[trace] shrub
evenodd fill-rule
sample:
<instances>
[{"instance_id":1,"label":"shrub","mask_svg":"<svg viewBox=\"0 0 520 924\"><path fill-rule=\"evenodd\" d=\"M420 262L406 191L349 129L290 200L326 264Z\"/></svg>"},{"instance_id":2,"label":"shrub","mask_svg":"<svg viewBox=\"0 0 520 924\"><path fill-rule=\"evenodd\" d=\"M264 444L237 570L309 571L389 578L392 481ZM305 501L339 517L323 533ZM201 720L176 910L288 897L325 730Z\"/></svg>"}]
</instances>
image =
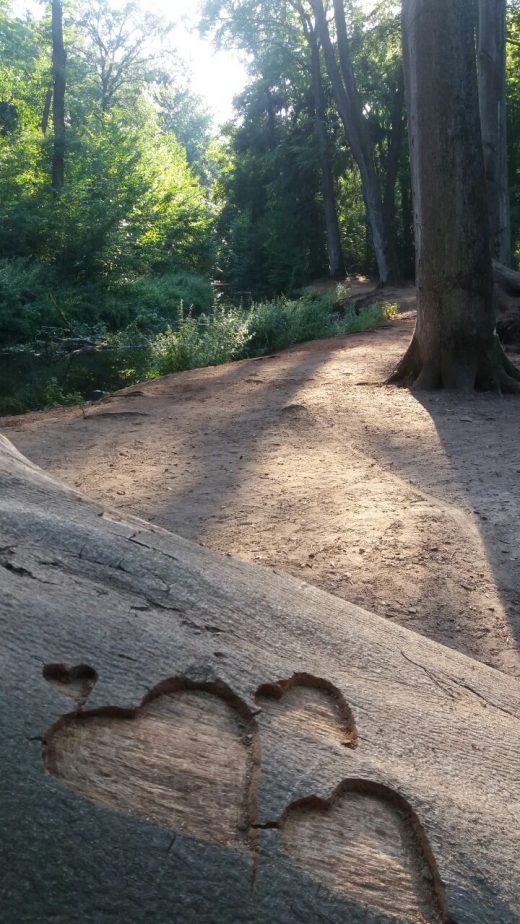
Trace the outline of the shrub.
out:
<instances>
[{"instance_id":1,"label":"shrub","mask_svg":"<svg viewBox=\"0 0 520 924\"><path fill-rule=\"evenodd\" d=\"M86 336L102 326L111 331L120 330L134 324L143 333L151 334L178 321L182 303L192 308L195 314L208 309L213 301L213 288L208 279L194 272L169 272L162 275L144 276L107 286L103 281L77 281L61 278L55 269L25 258L0 258L0 344L15 344L32 340L44 326L71 330L77 335Z\"/></svg>"},{"instance_id":2,"label":"shrub","mask_svg":"<svg viewBox=\"0 0 520 924\"><path fill-rule=\"evenodd\" d=\"M143 276L116 286L112 290L112 295L125 301L134 312L149 312L174 321L178 321L181 302L197 313L210 309L213 299L213 289L208 279L196 273L179 271L166 273L159 276Z\"/></svg>"},{"instance_id":3,"label":"shrub","mask_svg":"<svg viewBox=\"0 0 520 924\"><path fill-rule=\"evenodd\" d=\"M155 338L152 351L157 371L162 374L210 365L218 365L244 356L250 337L248 319L240 309L218 307L210 314L196 319L189 314L186 318L181 317L178 331L170 328Z\"/></svg>"},{"instance_id":4,"label":"shrub","mask_svg":"<svg viewBox=\"0 0 520 924\"><path fill-rule=\"evenodd\" d=\"M301 342L378 327L389 316L384 306L370 306L357 313L351 311L340 317L333 312L334 295L308 295L298 300L281 299L256 305L247 310L241 308L221 306L195 319L190 313L185 317L181 314L177 329L169 327L150 341L153 360L153 374L163 374L210 365L216 365L245 357L261 355Z\"/></svg>"},{"instance_id":5,"label":"shrub","mask_svg":"<svg viewBox=\"0 0 520 924\"><path fill-rule=\"evenodd\" d=\"M52 377L48 379L43 392L45 407L62 406L73 406L83 403L83 397L80 392L64 393L56 377Z\"/></svg>"}]
</instances>

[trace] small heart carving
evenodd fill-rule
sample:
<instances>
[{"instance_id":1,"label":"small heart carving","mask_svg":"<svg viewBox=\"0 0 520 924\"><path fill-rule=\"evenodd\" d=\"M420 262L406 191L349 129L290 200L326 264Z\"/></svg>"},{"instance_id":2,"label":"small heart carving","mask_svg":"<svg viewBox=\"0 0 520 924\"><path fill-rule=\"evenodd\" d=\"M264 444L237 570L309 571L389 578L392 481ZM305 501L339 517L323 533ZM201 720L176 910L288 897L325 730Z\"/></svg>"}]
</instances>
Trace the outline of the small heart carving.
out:
<instances>
[{"instance_id":1,"label":"small heart carving","mask_svg":"<svg viewBox=\"0 0 520 924\"><path fill-rule=\"evenodd\" d=\"M182 834L229 847L249 846L253 831L257 758L257 737L254 719L236 695L223 683L195 683L182 679L173 679L163 683L148 695L137 709L106 708L67 715L52 727L44 739L43 756L46 769L78 794L104 805L163 824Z\"/></svg>"},{"instance_id":2,"label":"small heart carving","mask_svg":"<svg viewBox=\"0 0 520 924\"><path fill-rule=\"evenodd\" d=\"M399 921L417 924L448 924L449 920L442 883L425 834L416 815L403 797L385 786L370 781L350 779L340 784L328 801L313 796L297 801L285 811L281 826L283 847L295 865L329 889Z\"/></svg>"},{"instance_id":3,"label":"small heart carving","mask_svg":"<svg viewBox=\"0 0 520 924\"><path fill-rule=\"evenodd\" d=\"M75 700L79 708L87 701L98 679L98 675L95 669L85 664L70 666L61 663L59 664L48 664L43 667L43 676L45 680L62 694Z\"/></svg>"}]
</instances>

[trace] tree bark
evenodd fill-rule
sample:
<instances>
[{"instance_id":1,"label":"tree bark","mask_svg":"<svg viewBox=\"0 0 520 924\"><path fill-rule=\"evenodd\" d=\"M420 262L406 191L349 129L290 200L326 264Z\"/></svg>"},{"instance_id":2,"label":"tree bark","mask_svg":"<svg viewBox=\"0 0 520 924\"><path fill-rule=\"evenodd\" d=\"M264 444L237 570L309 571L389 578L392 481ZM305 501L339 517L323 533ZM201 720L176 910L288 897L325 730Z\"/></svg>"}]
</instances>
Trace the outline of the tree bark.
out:
<instances>
[{"instance_id":1,"label":"tree bark","mask_svg":"<svg viewBox=\"0 0 520 924\"><path fill-rule=\"evenodd\" d=\"M304 30L311 54L311 66L315 119L315 127L319 153L323 195L329 269L330 278L341 278L345 272L337 210L337 199L331 162L329 140L327 134L325 104L321 71L320 52L316 34L312 26L303 19Z\"/></svg>"},{"instance_id":2,"label":"tree bark","mask_svg":"<svg viewBox=\"0 0 520 924\"><path fill-rule=\"evenodd\" d=\"M398 73L391 114L391 127L386 164L383 204L383 212L387 236L393 247L396 235L395 229L396 223L396 209L395 198L396 184L403 147L404 131L405 126L404 115L404 74L401 66Z\"/></svg>"},{"instance_id":3,"label":"tree bark","mask_svg":"<svg viewBox=\"0 0 520 924\"><path fill-rule=\"evenodd\" d=\"M337 107L352 154L360 171L367 219L375 253L380 282L385 285L395 277L395 269L385 229L381 190L375 165L373 151L362 109L352 65L344 12L341 0L335 0L334 6L341 68L338 67L322 0L310 0L319 36L324 52L327 69Z\"/></svg>"},{"instance_id":4,"label":"tree bark","mask_svg":"<svg viewBox=\"0 0 520 924\"><path fill-rule=\"evenodd\" d=\"M416 248L416 273L418 292L417 325L409 350L389 381L411 383L428 388L445 387L466 390L477 388L520 391L520 374L505 356L496 335L492 290L493 282L480 126L474 36L466 0L405 0L403 7L403 39L406 91L408 105Z\"/></svg>"},{"instance_id":5,"label":"tree bark","mask_svg":"<svg viewBox=\"0 0 520 924\"><path fill-rule=\"evenodd\" d=\"M2 920L128 924L204 924L283 924L424 922L430 924L517 924L520 881L518 850L520 689L514 679L296 579L223 556L92 501L37 469L0 435L0 615L2 658L0 711Z\"/></svg>"},{"instance_id":6,"label":"tree bark","mask_svg":"<svg viewBox=\"0 0 520 924\"><path fill-rule=\"evenodd\" d=\"M493 274L495 282L507 291L514 294L520 293L520 272L511 269L498 261L493 261Z\"/></svg>"},{"instance_id":7,"label":"tree bark","mask_svg":"<svg viewBox=\"0 0 520 924\"><path fill-rule=\"evenodd\" d=\"M47 130L50 116L53 94L52 87L49 87L45 97L43 113L42 112L41 128L43 135L46 135Z\"/></svg>"},{"instance_id":8,"label":"tree bark","mask_svg":"<svg viewBox=\"0 0 520 924\"><path fill-rule=\"evenodd\" d=\"M506 106L506 0L478 0L478 71L480 112L490 227L492 255L503 264L511 265L511 242L507 147Z\"/></svg>"},{"instance_id":9,"label":"tree bark","mask_svg":"<svg viewBox=\"0 0 520 924\"><path fill-rule=\"evenodd\" d=\"M63 10L61 0L52 0L52 60L53 82L53 98L52 102L54 135L52 163L52 190L57 195L63 191L65 178L65 142L66 138L65 121L66 58L63 36Z\"/></svg>"}]
</instances>

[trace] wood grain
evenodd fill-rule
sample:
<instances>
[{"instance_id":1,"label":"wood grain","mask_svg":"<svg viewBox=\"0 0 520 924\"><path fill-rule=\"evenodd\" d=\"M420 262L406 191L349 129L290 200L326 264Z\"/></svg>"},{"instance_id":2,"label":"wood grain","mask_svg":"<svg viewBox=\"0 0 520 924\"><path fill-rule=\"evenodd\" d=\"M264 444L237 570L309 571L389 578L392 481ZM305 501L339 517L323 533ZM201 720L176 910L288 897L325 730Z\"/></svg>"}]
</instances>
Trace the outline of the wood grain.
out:
<instances>
[{"instance_id":1,"label":"wood grain","mask_svg":"<svg viewBox=\"0 0 520 924\"><path fill-rule=\"evenodd\" d=\"M136 710L106 709L75 713L59 721L44 737L43 754L46 769L78 794L103 804L172 828L177 833L228 846L241 846L251 837L256 793L257 737L256 727L244 709L239 709L231 692L215 685L195 685L173 680L162 684Z\"/></svg>"},{"instance_id":2,"label":"wood grain","mask_svg":"<svg viewBox=\"0 0 520 924\"><path fill-rule=\"evenodd\" d=\"M0 921L159 924L180 920L185 924L321 924L391 924L396 921L465 924L517 924L520 887L518 832L520 825L520 688L514 679L287 576L222 557L136 519L125 518L94 503L40 471L0 438L0 621L2 628L0 737L1 783L0 814ZM46 682L44 665L88 665L97 675L85 710L66 713L65 684Z\"/></svg>"},{"instance_id":3,"label":"wood grain","mask_svg":"<svg viewBox=\"0 0 520 924\"><path fill-rule=\"evenodd\" d=\"M353 898L360 903L398 920L428 924L441 924L448 920L445 896L427 840L410 808L390 790L361 781L343 781L329 801L310 798L297 803L286 811L281 835L285 849L297 866L336 892Z\"/></svg>"}]
</instances>

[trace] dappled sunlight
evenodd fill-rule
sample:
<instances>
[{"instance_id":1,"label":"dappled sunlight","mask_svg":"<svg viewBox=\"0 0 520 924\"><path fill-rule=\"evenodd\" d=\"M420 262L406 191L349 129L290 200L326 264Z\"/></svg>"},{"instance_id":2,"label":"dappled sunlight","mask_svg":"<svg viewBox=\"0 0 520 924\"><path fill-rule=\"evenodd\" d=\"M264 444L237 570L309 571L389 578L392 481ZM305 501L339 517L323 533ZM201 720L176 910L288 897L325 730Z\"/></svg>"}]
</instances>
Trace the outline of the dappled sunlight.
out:
<instances>
[{"instance_id":1,"label":"dappled sunlight","mask_svg":"<svg viewBox=\"0 0 520 924\"><path fill-rule=\"evenodd\" d=\"M504 461L496 463L497 427L514 406L488 398L467 401L437 394L422 403L409 391L357 382L381 382L410 334L410 322L396 322L391 329L299 345L272 357L183 373L139 386L92 409L85 420L76 409L49 422L40 417L27 418L21 430L11 434L19 447L37 462L96 498L237 558L287 572L480 659L509 670L518 670L518 654L511 621L516 591L509 586L516 550L517 495L510 484L514 447L504 446ZM501 544L507 532L514 546Z\"/></svg>"}]
</instances>

